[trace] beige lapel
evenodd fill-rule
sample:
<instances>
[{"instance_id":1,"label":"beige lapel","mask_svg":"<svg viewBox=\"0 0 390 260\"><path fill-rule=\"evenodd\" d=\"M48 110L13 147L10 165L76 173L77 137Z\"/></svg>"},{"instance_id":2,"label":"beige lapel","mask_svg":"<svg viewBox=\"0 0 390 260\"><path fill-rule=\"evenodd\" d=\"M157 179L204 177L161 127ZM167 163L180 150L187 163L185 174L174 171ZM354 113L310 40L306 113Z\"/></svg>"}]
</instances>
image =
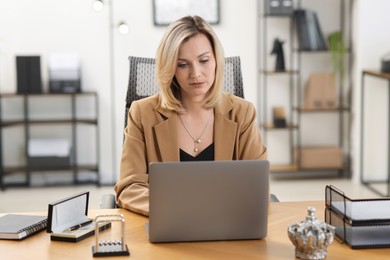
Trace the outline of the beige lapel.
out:
<instances>
[{"instance_id":1,"label":"beige lapel","mask_svg":"<svg viewBox=\"0 0 390 260\"><path fill-rule=\"evenodd\" d=\"M233 121L229 118L229 113L232 109L233 105L230 100L228 94L223 94L220 102L215 109L215 120L214 133L215 155L215 160L231 160L234 156L234 150L236 138L237 127L237 123Z\"/></svg>"},{"instance_id":2,"label":"beige lapel","mask_svg":"<svg viewBox=\"0 0 390 260\"><path fill-rule=\"evenodd\" d=\"M179 150L177 136L177 117L175 112L162 109L158 107L156 109L162 116L167 119L163 121L154 126L154 131L156 135L157 143L157 147L158 151L156 155L161 156L162 161L179 161Z\"/></svg>"}]
</instances>

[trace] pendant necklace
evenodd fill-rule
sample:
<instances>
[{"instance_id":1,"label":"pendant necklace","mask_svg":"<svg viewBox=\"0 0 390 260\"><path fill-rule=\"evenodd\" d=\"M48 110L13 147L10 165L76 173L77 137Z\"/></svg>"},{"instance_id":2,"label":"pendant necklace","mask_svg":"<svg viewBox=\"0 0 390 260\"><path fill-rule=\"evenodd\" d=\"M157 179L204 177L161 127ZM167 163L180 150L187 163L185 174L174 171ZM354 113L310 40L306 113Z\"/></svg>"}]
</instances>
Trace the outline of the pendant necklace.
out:
<instances>
[{"instance_id":1,"label":"pendant necklace","mask_svg":"<svg viewBox=\"0 0 390 260\"><path fill-rule=\"evenodd\" d=\"M197 145L202 141L201 139L208 125L210 120L213 113L214 112L211 112L209 117L204 128L203 129L199 137L198 138L194 138L191 134L190 132L185 125L180 115L178 113L178 116L184 128L188 134L192 139L194 142L194 152L198 152L198 148Z\"/></svg>"}]
</instances>

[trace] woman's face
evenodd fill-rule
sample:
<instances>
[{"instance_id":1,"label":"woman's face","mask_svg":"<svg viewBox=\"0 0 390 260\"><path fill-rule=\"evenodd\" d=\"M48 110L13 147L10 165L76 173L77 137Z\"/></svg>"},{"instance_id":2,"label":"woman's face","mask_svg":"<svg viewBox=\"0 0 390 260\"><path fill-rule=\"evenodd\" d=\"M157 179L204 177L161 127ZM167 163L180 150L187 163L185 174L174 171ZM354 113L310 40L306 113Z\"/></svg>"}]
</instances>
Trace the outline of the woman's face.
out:
<instances>
[{"instance_id":1,"label":"woman's face","mask_svg":"<svg viewBox=\"0 0 390 260\"><path fill-rule=\"evenodd\" d=\"M185 99L187 98L194 99L198 101L202 101L214 82L216 63L212 47L207 37L202 34L197 34L189 39L180 46L175 75L177 81L181 88L181 97Z\"/></svg>"}]
</instances>

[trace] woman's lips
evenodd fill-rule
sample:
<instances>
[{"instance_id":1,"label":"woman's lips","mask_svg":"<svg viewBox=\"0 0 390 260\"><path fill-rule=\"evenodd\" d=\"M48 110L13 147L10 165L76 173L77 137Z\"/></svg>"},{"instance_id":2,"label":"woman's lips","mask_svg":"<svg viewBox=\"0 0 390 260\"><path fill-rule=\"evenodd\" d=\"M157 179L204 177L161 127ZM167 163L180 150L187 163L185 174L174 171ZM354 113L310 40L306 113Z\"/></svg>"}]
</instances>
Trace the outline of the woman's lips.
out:
<instances>
[{"instance_id":1,"label":"woman's lips","mask_svg":"<svg viewBox=\"0 0 390 260\"><path fill-rule=\"evenodd\" d=\"M195 87L199 87L203 86L204 82L196 82L194 83L190 83L190 85Z\"/></svg>"}]
</instances>

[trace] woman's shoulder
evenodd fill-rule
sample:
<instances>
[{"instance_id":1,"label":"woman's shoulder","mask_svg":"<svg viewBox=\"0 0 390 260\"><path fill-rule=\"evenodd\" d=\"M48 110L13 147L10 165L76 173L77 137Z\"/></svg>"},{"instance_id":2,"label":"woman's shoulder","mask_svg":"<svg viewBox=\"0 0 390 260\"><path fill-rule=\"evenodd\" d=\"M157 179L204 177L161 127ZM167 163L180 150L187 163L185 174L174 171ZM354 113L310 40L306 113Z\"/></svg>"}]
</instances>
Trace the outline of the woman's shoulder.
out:
<instances>
[{"instance_id":1,"label":"woman's shoulder","mask_svg":"<svg viewBox=\"0 0 390 260\"><path fill-rule=\"evenodd\" d=\"M242 118L249 117L253 117L256 113L256 109L252 102L251 102L240 97L238 97L230 93L223 93L222 96L221 100L217 106L215 108L216 113L222 115L222 116L231 118L233 120L242 120Z\"/></svg>"},{"instance_id":2,"label":"woman's shoulder","mask_svg":"<svg viewBox=\"0 0 390 260\"><path fill-rule=\"evenodd\" d=\"M240 97L235 96L234 94L228 93L224 93L222 96L222 100L216 109L216 113L220 114L222 116L227 118L240 124L248 123L256 117L256 109L253 103Z\"/></svg>"},{"instance_id":3,"label":"woman's shoulder","mask_svg":"<svg viewBox=\"0 0 390 260\"><path fill-rule=\"evenodd\" d=\"M141 108L152 107L156 107L159 102L159 98L160 94L159 95L158 93L151 96L146 97L138 100L133 101L132 104L132 105L136 106L135 105Z\"/></svg>"},{"instance_id":4,"label":"woman's shoulder","mask_svg":"<svg viewBox=\"0 0 390 260\"><path fill-rule=\"evenodd\" d=\"M229 106L229 105L233 107L233 109L246 109L254 107L254 105L249 101L235 95L231 93L225 92L222 95L222 104L226 105L224 106Z\"/></svg>"}]
</instances>

